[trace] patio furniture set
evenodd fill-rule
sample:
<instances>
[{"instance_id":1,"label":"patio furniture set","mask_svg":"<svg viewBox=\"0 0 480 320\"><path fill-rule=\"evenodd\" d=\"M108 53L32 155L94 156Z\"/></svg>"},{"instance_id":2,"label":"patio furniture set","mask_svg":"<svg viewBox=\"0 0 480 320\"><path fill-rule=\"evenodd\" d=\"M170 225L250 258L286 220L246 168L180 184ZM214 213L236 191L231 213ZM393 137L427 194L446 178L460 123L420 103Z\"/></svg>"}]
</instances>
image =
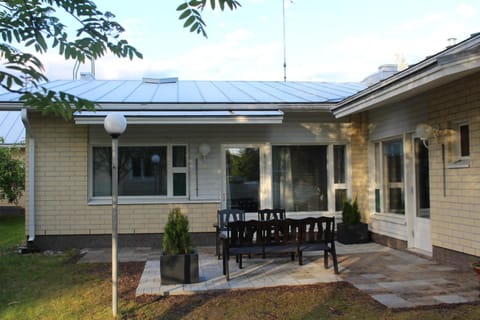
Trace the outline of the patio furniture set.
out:
<instances>
[{"instance_id":1,"label":"patio furniture set","mask_svg":"<svg viewBox=\"0 0 480 320\"><path fill-rule=\"evenodd\" d=\"M334 271L338 275L338 265L335 248L335 217L311 217L300 219L294 219L286 218L285 209L263 209L258 211L258 220L245 221L245 212L238 209L226 209L218 211L218 222L215 226L217 231L217 254L220 258L220 246L222 247L223 267L223 272L228 282L230 278L229 271L229 258L234 255L240 269L243 268L243 256L261 255L264 259L267 254L274 256L290 255L292 262L297 255L299 265L303 265L303 251L324 251L324 267L328 269L328 254L332 256Z\"/></svg>"}]
</instances>

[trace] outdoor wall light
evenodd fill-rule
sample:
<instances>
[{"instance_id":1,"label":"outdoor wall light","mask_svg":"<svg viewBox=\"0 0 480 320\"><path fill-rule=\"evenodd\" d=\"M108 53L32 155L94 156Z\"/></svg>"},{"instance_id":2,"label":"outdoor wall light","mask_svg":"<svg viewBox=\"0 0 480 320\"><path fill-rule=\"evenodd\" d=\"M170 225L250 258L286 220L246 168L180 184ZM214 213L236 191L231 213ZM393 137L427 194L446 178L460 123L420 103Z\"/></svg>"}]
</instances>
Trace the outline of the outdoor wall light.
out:
<instances>
[{"instance_id":1,"label":"outdoor wall light","mask_svg":"<svg viewBox=\"0 0 480 320\"><path fill-rule=\"evenodd\" d=\"M448 129L441 129L433 127L431 125L423 123L421 123L416 126L416 131L415 133L418 138L422 141L424 145L428 148L428 141L432 139L433 138L437 139L438 137L448 135Z\"/></svg>"},{"instance_id":2,"label":"outdoor wall light","mask_svg":"<svg viewBox=\"0 0 480 320\"><path fill-rule=\"evenodd\" d=\"M201 143L198 149L199 154L201 155L203 160L205 160L205 159L209 153L210 153L211 149L209 145L205 143Z\"/></svg>"}]
</instances>

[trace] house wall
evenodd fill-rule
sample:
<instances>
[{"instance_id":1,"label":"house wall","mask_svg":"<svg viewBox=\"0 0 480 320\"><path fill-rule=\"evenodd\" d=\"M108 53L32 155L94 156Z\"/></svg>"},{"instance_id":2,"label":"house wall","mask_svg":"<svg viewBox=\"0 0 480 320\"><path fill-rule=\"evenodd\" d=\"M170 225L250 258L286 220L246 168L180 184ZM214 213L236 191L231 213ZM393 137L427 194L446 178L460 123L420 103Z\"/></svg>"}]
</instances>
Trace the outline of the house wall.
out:
<instances>
[{"instance_id":1,"label":"house wall","mask_svg":"<svg viewBox=\"0 0 480 320\"><path fill-rule=\"evenodd\" d=\"M368 112L368 117L369 123L368 128L369 132L370 166L369 170L370 174L370 193L369 210L371 221L370 230L374 233L378 240L398 248L406 248L409 238L408 229L408 225L414 222L411 219L412 210L413 194L407 190L412 190L413 186L413 181L411 181L411 164L412 158L411 141L412 135L418 123L423 122L427 119L426 97L422 95L381 108L372 110ZM374 184L374 177L375 173L374 160L374 142L383 141L400 138L404 140L404 163L405 203L405 214L381 213L375 213ZM385 239L384 236L399 240L395 241Z\"/></svg>"},{"instance_id":2,"label":"house wall","mask_svg":"<svg viewBox=\"0 0 480 320\"><path fill-rule=\"evenodd\" d=\"M352 167L351 172L352 194L352 198L357 199L359 208L362 215L362 221L369 224L371 221L369 211L369 194L367 186L369 181L368 168L368 115L364 113L362 114L357 114L352 116L351 121L352 125L351 136L351 149Z\"/></svg>"},{"instance_id":3,"label":"house wall","mask_svg":"<svg viewBox=\"0 0 480 320\"><path fill-rule=\"evenodd\" d=\"M156 201L151 203L130 202L120 199L119 214L119 236L135 235L142 236L162 233L170 208L178 207L189 216L191 232L202 235L200 242L213 244L213 225L216 221L216 211L221 205L221 183L222 179L221 164L221 144L312 144L349 143L352 130L351 123L334 120L330 114L320 113L300 114L287 114L283 124L263 125L169 125L129 126L126 131L120 138L120 145L141 145L178 143L187 144L189 152L188 160L189 198L177 201L170 199ZM105 133L102 125L79 125L52 117L42 117L35 113L30 115L30 123L36 139L36 201L35 205L36 217L36 242L41 246L53 247L66 246L80 246L84 244L95 245L91 237L108 235L111 231L111 201L96 201L89 196L89 158L92 146L111 146L111 138ZM200 159L198 166L198 196L196 187L197 171L196 160L198 156L196 151L200 143L208 143L212 150L205 160ZM361 159L362 164L352 171L353 176L365 175L365 159ZM352 145L352 154L362 154L362 143ZM352 187L352 194L361 194L361 186L356 182ZM146 241L157 241L158 246L158 239L145 236ZM78 239L77 243L67 240ZM358 161L353 157L352 162ZM27 211L29 205L27 198Z\"/></svg>"},{"instance_id":4,"label":"house wall","mask_svg":"<svg viewBox=\"0 0 480 320\"><path fill-rule=\"evenodd\" d=\"M469 256L480 256L480 216L479 212L480 202L480 145L480 74L476 74L431 91L427 104L430 116L427 122L434 127L444 130L445 135L437 139L433 139L430 149L431 164L430 171L432 226L432 240L434 247L434 257L465 263ZM457 159L452 147L455 143L455 127L457 123L467 121L470 129L470 159L467 168L449 168L449 163ZM446 166L444 179L443 175L442 144L445 144L445 158ZM463 259L454 253L463 253Z\"/></svg>"},{"instance_id":5,"label":"house wall","mask_svg":"<svg viewBox=\"0 0 480 320\"><path fill-rule=\"evenodd\" d=\"M373 182L374 171L373 142L396 137L404 137L406 169L411 170L412 159L411 148L411 140L415 133L415 126L420 123L427 123L436 129L441 129L442 135L429 141L430 183L430 200L431 234L433 249L433 257L437 260L465 265L473 258L480 256L480 217L478 213L480 188L480 136L480 74L475 74L431 90L419 96L381 108L368 111L368 120L370 148L369 165L370 178L369 209L371 220L370 230L386 243L404 243L398 246L406 248L412 236L407 232L413 228L408 226L413 223L407 212L405 215L375 213ZM455 132L456 125L463 122L468 122L470 131L470 157L467 167L456 168L448 167L452 162L458 159L455 150L457 136ZM405 195L406 211L415 210L412 196L410 196L414 184L407 170L405 177ZM442 154L442 143L445 151L445 163Z\"/></svg>"}]
</instances>

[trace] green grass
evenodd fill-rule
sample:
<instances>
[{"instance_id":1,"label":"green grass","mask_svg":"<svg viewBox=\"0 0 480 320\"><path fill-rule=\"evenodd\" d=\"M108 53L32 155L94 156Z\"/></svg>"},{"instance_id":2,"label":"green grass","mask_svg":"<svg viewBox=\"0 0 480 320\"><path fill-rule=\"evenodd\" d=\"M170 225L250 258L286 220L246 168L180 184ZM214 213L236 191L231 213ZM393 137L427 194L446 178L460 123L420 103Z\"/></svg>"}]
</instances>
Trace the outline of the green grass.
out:
<instances>
[{"instance_id":1,"label":"green grass","mask_svg":"<svg viewBox=\"0 0 480 320\"><path fill-rule=\"evenodd\" d=\"M24 217L21 215L0 215L0 252L11 249L21 244L24 239L24 230L25 226L24 221Z\"/></svg>"},{"instance_id":2,"label":"green grass","mask_svg":"<svg viewBox=\"0 0 480 320\"><path fill-rule=\"evenodd\" d=\"M347 283L339 283L283 288L269 288L254 290L241 290L212 294L201 294L192 296L146 297L135 299L133 295L137 280L126 276L128 267L120 264L120 282L129 284L122 287L120 305L121 318L128 319L296 319L395 319L399 320L416 319L480 319L480 306L475 304L402 311L397 312L387 309L376 303L369 297ZM0 319L111 319L111 299L110 264L76 264L72 262L76 252L69 252L58 255L31 254L19 255L12 249L24 240L24 228L22 219L0 217ZM140 272L141 266L136 265L133 269Z\"/></svg>"}]
</instances>

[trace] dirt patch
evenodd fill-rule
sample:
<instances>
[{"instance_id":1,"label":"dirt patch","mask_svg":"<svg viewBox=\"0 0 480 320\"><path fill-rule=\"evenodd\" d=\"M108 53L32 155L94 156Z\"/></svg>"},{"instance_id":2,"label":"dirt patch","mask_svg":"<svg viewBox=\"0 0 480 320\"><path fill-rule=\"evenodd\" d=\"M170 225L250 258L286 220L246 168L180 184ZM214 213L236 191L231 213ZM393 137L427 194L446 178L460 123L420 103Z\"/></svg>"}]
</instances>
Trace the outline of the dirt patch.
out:
<instances>
[{"instance_id":1,"label":"dirt patch","mask_svg":"<svg viewBox=\"0 0 480 320\"><path fill-rule=\"evenodd\" d=\"M143 270L144 270L145 262L128 262L126 263L119 263L118 268L119 283L118 287L119 297L120 299L129 300L135 300L135 295ZM105 280L111 278L111 274L112 270L111 264L105 263L96 263L94 264L89 264L87 268L87 272L89 273L98 275L100 279Z\"/></svg>"}]
</instances>

